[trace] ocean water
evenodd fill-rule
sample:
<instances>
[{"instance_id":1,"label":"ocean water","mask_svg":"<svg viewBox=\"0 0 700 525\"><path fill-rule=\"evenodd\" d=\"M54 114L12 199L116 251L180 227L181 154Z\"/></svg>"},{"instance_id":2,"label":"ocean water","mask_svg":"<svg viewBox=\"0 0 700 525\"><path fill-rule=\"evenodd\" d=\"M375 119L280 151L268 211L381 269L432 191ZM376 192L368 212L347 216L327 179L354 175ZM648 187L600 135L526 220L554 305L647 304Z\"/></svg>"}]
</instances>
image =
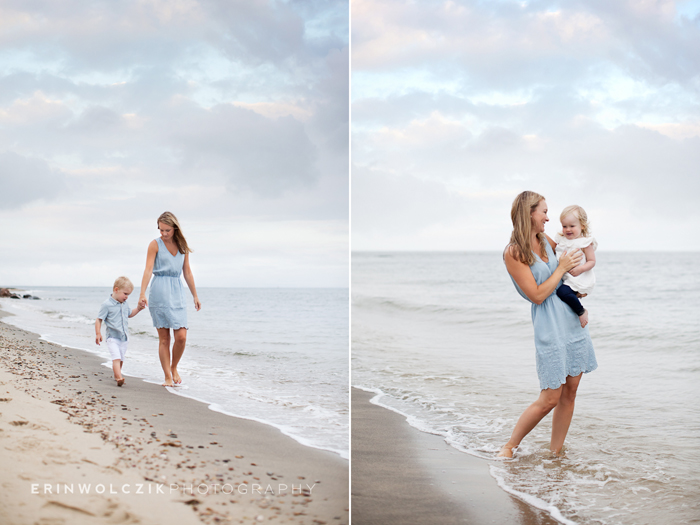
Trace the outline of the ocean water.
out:
<instances>
[{"instance_id":1,"label":"ocean water","mask_svg":"<svg viewBox=\"0 0 700 525\"><path fill-rule=\"evenodd\" d=\"M519 296L509 278L499 253L354 253L352 259L352 385L378 394L377 403L405 415L415 428L442 436L457 450L490 460L491 473L505 490L550 513L561 523L629 524L644 525L700 523L700 321L700 282L695 263L698 253L615 253L600 251L597 255L597 287L583 302L590 313L590 331L600 368L583 376L563 458L553 459L549 452L551 413L526 437L513 461L495 461L495 454L508 439L521 412L539 396L530 304Z\"/></svg>"},{"instance_id":2,"label":"ocean water","mask_svg":"<svg viewBox=\"0 0 700 525\"><path fill-rule=\"evenodd\" d=\"M198 312L188 304L188 338L185 353L178 368L184 385L169 391L209 403L211 409L273 425L302 444L335 452L345 458L349 457L348 356L348 320L349 298L347 289L288 289L202 288L197 291L204 307ZM5 322L39 334L46 340L105 356L105 366L112 367L105 344L95 345L94 325L99 306L112 292L107 288L69 287L24 287L25 292L38 296L40 300L0 299L1 308L15 315L3 318ZM158 338L149 313L145 309L130 320L130 341L123 371L125 377L134 376L161 384L164 376L158 359ZM133 309L136 305L139 291L138 287L127 302Z\"/></svg>"}]
</instances>

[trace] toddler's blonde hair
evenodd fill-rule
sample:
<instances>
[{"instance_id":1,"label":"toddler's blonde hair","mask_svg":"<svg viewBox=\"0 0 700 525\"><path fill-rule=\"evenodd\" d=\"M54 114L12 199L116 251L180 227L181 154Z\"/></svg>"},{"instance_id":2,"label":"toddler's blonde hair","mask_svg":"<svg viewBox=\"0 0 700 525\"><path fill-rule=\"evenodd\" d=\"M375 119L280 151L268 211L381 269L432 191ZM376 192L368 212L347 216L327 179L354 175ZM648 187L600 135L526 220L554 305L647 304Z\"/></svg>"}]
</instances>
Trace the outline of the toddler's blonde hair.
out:
<instances>
[{"instance_id":1,"label":"toddler's blonde hair","mask_svg":"<svg viewBox=\"0 0 700 525\"><path fill-rule=\"evenodd\" d=\"M580 223L581 227L581 236L586 237L590 236L590 229L587 215L584 209L577 205L570 205L565 208L561 213L560 218L561 223L567 216L572 215L578 219Z\"/></svg>"},{"instance_id":2,"label":"toddler's blonde hair","mask_svg":"<svg viewBox=\"0 0 700 525\"><path fill-rule=\"evenodd\" d=\"M134 286L130 279L124 276L119 276L115 281L113 287L115 289L123 289L121 290L131 289L133 292Z\"/></svg>"}]
</instances>

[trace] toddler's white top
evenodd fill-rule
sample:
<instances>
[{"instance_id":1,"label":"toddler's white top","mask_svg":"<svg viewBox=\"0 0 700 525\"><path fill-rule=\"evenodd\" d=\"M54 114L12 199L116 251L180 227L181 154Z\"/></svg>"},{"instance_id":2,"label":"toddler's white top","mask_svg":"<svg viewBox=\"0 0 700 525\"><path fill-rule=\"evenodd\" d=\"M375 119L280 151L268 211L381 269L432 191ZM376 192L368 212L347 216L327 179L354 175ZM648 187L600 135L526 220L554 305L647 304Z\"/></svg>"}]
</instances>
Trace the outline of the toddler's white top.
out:
<instances>
[{"instance_id":1,"label":"toddler's white top","mask_svg":"<svg viewBox=\"0 0 700 525\"><path fill-rule=\"evenodd\" d=\"M569 239L557 233L554 240L557 244L556 249L557 258L560 258L564 252L570 253L578 249L582 249L591 246L597 251L597 243L593 237L581 237L574 239ZM573 276L567 272L563 278L563 283L567 285L574 291L584 294L588 294L593 290L596 280L593 268L577 276ZM584 253L579 266L586 262L586 257Z\"/></svg>"}]
</instances>

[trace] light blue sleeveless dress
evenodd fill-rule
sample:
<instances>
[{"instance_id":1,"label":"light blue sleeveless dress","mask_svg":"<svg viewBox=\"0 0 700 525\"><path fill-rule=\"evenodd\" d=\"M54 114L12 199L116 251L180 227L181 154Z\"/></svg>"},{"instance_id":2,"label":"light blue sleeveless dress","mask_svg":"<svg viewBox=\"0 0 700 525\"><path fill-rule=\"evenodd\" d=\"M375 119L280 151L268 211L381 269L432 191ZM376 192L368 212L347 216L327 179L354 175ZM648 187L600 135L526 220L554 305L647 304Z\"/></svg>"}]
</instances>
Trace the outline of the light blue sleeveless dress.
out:
<instances>
[{"instance_id":1,"label":"light blue sleeveless dress","mask_svg":"<svg viewBox=\"0 0 700 525\"><path fill-rule=\"evenodd\" d=\"M168 251L161 238L157 238L158 250L156 255L153 272L153 278L150 284L149 309L155 328L170 328L174 329L187 328L187 315L184 288L180 278L184 262L185 255L179 252L174 256Z\"/></svg>"},{"instance_id":2,"label":"light blue sleeveless dress","mask_svg":"<svg viewBox=\"0 0 700 525\"><path fill-rule=\"evenodd\" d=\"M555 291L539 305L532 303L531 313L534 329L537 371L541 389L556 389L566 382L568 376L577 376L581 373L589 373L598 367L588 328L581 328L578 316L558 297ZM537 284L542 284L551 276L558 266L558 261L548 241L546 249L549 262L546 263L535 253L536 260L530 268ZM530 301L511 276L511 280L522 297Z\"/></svg>"}]
</instances>

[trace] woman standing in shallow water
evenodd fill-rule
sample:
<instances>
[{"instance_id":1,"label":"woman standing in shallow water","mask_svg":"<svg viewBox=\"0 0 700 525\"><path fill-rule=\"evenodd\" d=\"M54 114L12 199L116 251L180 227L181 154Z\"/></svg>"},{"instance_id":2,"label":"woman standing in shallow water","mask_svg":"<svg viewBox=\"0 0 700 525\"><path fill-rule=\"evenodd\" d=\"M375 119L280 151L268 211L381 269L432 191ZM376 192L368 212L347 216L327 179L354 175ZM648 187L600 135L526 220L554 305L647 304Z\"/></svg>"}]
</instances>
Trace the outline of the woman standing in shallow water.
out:
<instances>
[{"instance_id":1,"label":"woman standing in shallow water","mask_svg":"<svg viewBox=\"0 0 700 525\"><path fill-rule=\"evenodd\" d=\"M141 285L139 305L148 306L154 325L158 332L159 340L159 356L165 377L164 386L176 386L182 382L177 370L177 366L185 350L187 334L187 316L184 289L180 277L182 273L193 296L195 308L198 312L202 306L197 295L193 276L189 263L189 254L192 250L188 246L177 219L171 212L165 212L159 217L157 222L161 237L151 242L148 248L146 266ZM146 289L153 274L149 296L146 300ZM171 356L170 343L172 328L174 341Z\"/></svg>"},{"instance_id":2,"label":"woman standing in shallow water","mask_svg":"<svg viewBox=\"0 0 700 525\"><path fill-rule=\"evenodd\" d=\"M598 368L591 339L587 328L582 328L579 319L555 293L565 273L577 266L582 256L579 250L571 254L564 253L558 262L554 253L555 244L544 232L548 208L543 196L526 190L515 198L511 211L513 230L510 242L504 253L506 267L519 294L532 303L532 316L535 338L537 371L541 390L539 398L526 409L520 417L507 444L503 446L498 456L510 458L522 439L550 412L554 409L550 450L558 456L561 452L573 414L577 389L583 373L590 372Z\"/></svg>"}]
</instances>

